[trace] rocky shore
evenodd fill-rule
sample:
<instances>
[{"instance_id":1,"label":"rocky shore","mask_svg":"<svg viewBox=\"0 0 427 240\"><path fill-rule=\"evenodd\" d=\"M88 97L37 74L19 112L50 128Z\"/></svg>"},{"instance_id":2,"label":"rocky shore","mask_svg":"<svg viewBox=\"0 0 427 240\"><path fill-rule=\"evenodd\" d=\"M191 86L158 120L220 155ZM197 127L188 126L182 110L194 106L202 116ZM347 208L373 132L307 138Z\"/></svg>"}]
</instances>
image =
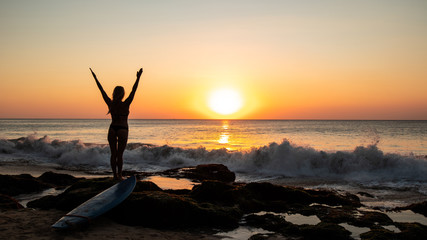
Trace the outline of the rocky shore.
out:
<instances>
[{"instance_id":1,"label":"rocky shore","mask_svg":"<svg viewBox=\"0 0 427 240\"><path fill-rule=\"evenodd\" d=\"M199 237L207 237L218 231L224 231L234 229L242 225L267 230L269 233L255 234L250 239L353 239L351 232L346 229L343 224L370 229L360 235L360 239L427 239L427 226L417 223L395 222L384 213L378 210L363 208L358 196L349 193L343 194L329 190L316 190L281 186L263 182L259 183L235 183L235 175L222 165L212 164L171 170L157 173L140 173L130 172L126 174L136 174L142 179L153 174L177 178L186 178L199 183L190 190L164 190L152 182L144 180L138 181L133 193L121 204L106 214L103 218L121 225L155 229L162 231L191 231ZM49 188L66 189L63 193L56 196L46 196L28 203L26 207L40 211L60 212L64 214L117 182L110 178L76 178L70 175L47 172L36 178L28 174L14 175L0 175L0 210L2 214L24 208L12 197L21 194L38 192ZM282 214L297 214L303 216L315 216L320 221L315 224L296 224L286 220ZM427 201L395 210L409 210L427 216ZM210 233L201 236L199 231ZM4 225L8 221L2 221L0 227ZM57 219L51 219L50 224L54 223ZM390 226L397 230L390 230Z\"/></svg>"}]
</instances>

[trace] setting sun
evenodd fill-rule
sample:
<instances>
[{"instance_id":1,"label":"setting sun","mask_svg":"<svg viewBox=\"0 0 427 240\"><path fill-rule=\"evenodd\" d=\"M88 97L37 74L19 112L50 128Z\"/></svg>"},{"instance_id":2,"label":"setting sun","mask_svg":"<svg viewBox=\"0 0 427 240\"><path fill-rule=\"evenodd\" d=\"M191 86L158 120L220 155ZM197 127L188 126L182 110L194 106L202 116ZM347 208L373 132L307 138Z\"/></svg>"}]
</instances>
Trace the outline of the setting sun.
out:
<instances>
[{"instance_id":1,"label":"setting sun","mask_svg":"<svg viewBox=\"0 0 427 240\"><path fill-rule=\"evenodd\" d=\"M236 112L241 109L243 102L240 94L236 91L232 89L220 89L212 92L209 97L208 102L210 108L215 112L223 115L227 115L232 114Z\"/></svg>"}]
</instances>

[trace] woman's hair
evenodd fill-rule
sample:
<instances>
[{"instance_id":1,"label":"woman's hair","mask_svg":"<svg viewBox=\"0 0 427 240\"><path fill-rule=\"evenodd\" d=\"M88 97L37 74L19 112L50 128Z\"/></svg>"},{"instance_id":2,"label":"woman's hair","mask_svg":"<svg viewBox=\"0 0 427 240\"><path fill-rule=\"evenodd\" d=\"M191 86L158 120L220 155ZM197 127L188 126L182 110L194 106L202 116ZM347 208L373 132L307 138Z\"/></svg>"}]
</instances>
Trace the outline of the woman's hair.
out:
<instances>
[{"instance_id":1,"label":"woman's hair","mask_svg":"<svg viewBox=\"0 0 427 240\"><path fill-rule=\"evenodd\" d=\"M113 97L112 101L113 103L121 101L123 99L125 92L124 88L121 86L116 86L113 91ZM109 106L109 110L107 114L110 114L111 112L111 106Z\"/></svg>"},{"instance_id":2,"label":"woman's hair","mask_svg":"<svg viewBox=\"0 0 427 240\"><path fill-rule=\"evenodd\" d=\"M125 94L125 91L123 87L121 86L116 86L114 89L113 94L113 98L112 100L113 102L117 101L121 101L123 98Z\"/></svg>"}]
</instances>

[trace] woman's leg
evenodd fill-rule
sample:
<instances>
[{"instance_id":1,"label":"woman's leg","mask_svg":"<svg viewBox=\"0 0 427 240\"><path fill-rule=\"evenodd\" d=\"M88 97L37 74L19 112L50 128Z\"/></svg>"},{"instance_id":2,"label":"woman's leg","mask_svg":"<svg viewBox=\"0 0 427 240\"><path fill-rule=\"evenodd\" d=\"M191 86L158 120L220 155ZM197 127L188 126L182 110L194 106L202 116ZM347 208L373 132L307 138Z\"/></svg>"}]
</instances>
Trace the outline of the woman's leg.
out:
<instances>
[{"instance_id":1,"label":"woman's leg","mask_svg":"<svg viewBox=\"0 0 427 240\"><path fill-rule=\"evenodd\" d=\"M118 171L117 173L117 177L120 179L122 179L122 175L123 159L123 154L127 144L128 138L128 130L124 129L121 129L117 131L118 140L117 157L117 163L116 161Z\"/></svg>"},{"instance_id":2,"label":"woman's leg","mask_svg":"<svg viewBox=\"0 0 427 240\"><path fill-rule=\"evenodd\" d=\"M110 161L111 168L113 172L114 179L118 179L117 170L117 154L118 150L117 143L118 142L117 139L116 131L111 128L110 128L108 132L108 140L111 154Z\"/></svg>"}]
</instances>

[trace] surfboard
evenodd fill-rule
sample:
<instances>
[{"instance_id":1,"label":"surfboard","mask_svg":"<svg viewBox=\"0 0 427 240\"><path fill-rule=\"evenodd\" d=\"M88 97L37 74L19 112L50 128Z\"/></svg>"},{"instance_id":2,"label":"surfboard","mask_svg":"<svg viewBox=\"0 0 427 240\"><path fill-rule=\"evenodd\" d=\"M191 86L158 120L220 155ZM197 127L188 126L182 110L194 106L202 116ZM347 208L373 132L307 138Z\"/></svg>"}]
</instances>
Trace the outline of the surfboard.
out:
<instances>
[{"instance_id":1,"label":"surfboard","mask_svg":"<svg viewBox=\"0 0 427 240\"><path fill-rule=\"evenodd\" d=\"M132 192L136 184L136 177L132 176L116 184L83 203L59 219L56 223L52 225L53 228L62 229L69 228L89 221L105 213L113 208L125 200Z\"/></svg>"}]
</instances>

